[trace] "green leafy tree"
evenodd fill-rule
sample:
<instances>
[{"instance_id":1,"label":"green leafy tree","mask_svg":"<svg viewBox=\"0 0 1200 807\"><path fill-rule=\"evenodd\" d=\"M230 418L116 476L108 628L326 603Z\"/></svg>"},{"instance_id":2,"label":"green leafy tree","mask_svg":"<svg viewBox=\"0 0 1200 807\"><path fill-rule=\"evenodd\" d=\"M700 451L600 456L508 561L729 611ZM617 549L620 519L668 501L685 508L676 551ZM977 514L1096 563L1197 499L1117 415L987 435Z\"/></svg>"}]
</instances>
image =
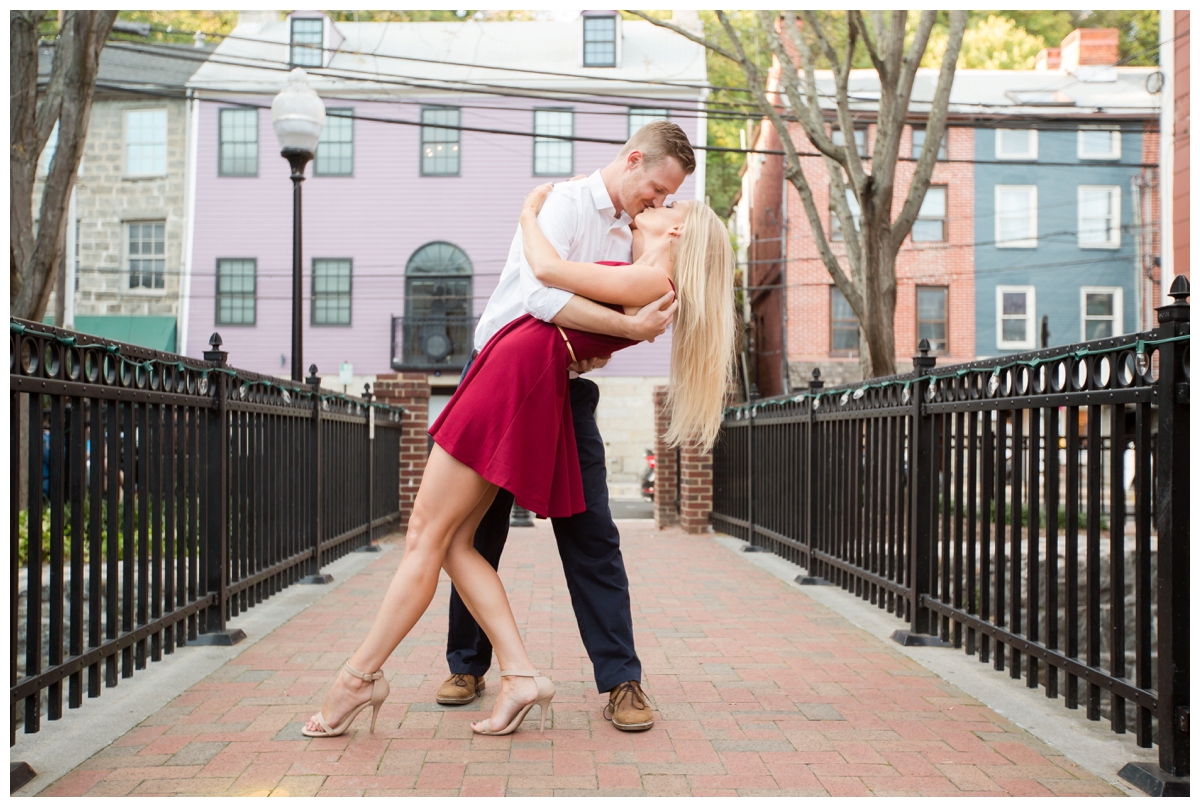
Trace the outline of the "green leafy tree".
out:
<instances>
[{"instance_id":1,"label":"green leafy tree","mask_svg":"<svg viewBox=\"0 0 1200 807\"><path fill-rule=\"evenodd\" d=\"M1046 46L1043 37L1030 34L1009 17L991 15L969 21L964 36L957 67L961 69L1014 70L1028 70L1034 68L1037 54ZM945 50L949 29L943 28L933 32L921 67L935 67L940 63Z\"/></svg>"},{"instance_id":2,"label":"green leafy tree","mask_svg":"<svg viewBox=\"0 0 1200 807\"><path fill-rule=\"evenodd\" d=\"M781 88L789 103L788 115L800 125L804 138L795 137L784 112L767 94L767 77L747 45L747 31L739 32L726 12L715 12L723 34L718 40L646 14L633 13L698 43L741 68L755 113L775 127L784 151L784 176L798 192L821 261L854 312L860 326L860 365L865 379L895 373L896 254L916 219L931 178L938 147L945 134L948 101L967 19L965 10L948 14L949 34L927 118L927 138L898 214L892 215L901 136L908 117L914 80L935 24L937 12L922 12L912 33L907 31L907 11L871 11L869 25L861 12L822 16L806 10L801 24L794 12L756 12L752 36L765 44L780 69ZM845 138L849 145L837 145L826 127L825 111L835 112L835 128L847 133L855 131L849 96L849 75L863 52L878 76L880 89L874 148L869 158L860 156L851 135ZM829 180L831 202L844 236L846 255L841 259L834 253L798 153L810 145L821 153ZM822 106L815 74L825 64L831 72L834 99ZM855 218L845 197L852 193L861 213Z\"/></svg>"}]
</instances>

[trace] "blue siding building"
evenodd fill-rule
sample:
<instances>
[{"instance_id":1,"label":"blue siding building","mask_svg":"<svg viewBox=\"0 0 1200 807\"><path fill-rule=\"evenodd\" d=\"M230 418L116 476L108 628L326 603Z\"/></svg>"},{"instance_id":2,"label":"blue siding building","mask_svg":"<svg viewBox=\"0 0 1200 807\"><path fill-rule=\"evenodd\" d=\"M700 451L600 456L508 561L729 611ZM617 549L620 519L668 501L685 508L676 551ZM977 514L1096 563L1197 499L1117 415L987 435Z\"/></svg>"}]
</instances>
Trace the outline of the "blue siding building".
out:
<instances>
[{"instance_id":1,"label":"blue siding building","mask_svg":"<svg viewBox=\"0 0 1200 807\"><path fill-rule=\"evenodd\" d=\"M1138 310L1142 264L1136 248L1139 234L1134 212L1135 180L1143 174L1143 127L1141 121L1108 122L1099 126L1076 118L984 124L975 128L975 237L976 352L982 357L1042 347L1044 317L1049 333L1046 345L1061 345L1133 331L1139 327Z\"/></svg>"}]
</instances>

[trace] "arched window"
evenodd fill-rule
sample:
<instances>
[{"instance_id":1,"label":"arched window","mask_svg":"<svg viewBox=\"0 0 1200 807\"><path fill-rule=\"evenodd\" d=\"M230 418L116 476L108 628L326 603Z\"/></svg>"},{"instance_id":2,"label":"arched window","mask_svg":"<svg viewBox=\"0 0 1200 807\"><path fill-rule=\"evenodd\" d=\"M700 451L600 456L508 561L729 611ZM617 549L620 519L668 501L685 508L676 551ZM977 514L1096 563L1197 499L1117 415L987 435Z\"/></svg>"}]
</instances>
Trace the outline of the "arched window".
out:
<instances>
[{"instance_id":1,"label":"arched window","mask_svg":"<svg viewBox=\"0 0 1200 807\"><path fill-rule=\"evenodd\" d=\"M409 260L406 269L406 317L420 317L439 314L451 316L472 316L473 269L470 260L463 250L453 244L438 241L426 244L415 251Z\"/></svg>"},{"instance_id":2,"label":"arched window","mask_svg":"<svg viewBox=\"0 0 1200 807\"><path fill-rule=\"evenodd\" d=\"M466 253L458 247L447 242L437 241L425 244L413 253L406 266L405 311L402 333L403 350L393 352L393 366L416 367L462 367L471 351L474 327L473 304L473 267Z\"/></svg>"}]
</instances>

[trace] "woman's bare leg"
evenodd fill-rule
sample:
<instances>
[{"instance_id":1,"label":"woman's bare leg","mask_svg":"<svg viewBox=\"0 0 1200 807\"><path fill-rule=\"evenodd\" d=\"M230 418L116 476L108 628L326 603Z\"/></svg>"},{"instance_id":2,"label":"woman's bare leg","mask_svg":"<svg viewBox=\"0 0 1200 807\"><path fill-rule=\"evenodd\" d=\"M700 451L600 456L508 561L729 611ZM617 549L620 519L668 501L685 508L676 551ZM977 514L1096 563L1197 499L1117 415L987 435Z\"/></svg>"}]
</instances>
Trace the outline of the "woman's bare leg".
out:
<instances>
[{"instance_id":1,"label":"woman's bare leg","mask_svg":"<svg viewBox=\"0 0 1200 807\"><path fill-rule=\"evenodd\" d=\"M495 488L466 465L459 462L435 444L426 466L407 529L405 553L384 597L374 622L366 638L349 660L350 666L366 674L378 670L427 609L434 595L447 550L453 537L470 524L471 535L495 494ZM329 725L337 725L348 712L368 698L372 684L340 672L320 711ZM314 718L306 726L313 732L322 730Z\"/></svg>"},{"instance_id":2,"label":"woman's bare leg","mask_svg":"<svg viewBox=\"0 0 1200 807\"><path fill-rule=\"evenodd\" d=\"M443 563L465 605L484 631L492 645L501 670L531 670L532 666L517 627L505 589L497 573L474 547L474 531L494 496L494 491L471 524L466 523L454 535ZM498 730L506 726L517 712L537 696L537 686L532 678L505 677L500 680L500 691L491 716L484 724L491 729Z\"/></svg>"}]
</instances>

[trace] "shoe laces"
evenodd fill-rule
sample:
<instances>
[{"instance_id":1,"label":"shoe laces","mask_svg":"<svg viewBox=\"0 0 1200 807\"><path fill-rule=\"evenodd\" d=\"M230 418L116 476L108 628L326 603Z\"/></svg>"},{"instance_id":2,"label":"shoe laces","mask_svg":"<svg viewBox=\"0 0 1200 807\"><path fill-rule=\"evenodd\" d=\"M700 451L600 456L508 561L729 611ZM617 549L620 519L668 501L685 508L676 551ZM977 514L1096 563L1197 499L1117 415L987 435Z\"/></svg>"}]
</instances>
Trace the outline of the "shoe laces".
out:
<instances>
[{"instance_id":1,"label":"shoe laces","mask_svg":"<svg viewBox=\"0 0 1200 807\"><path fill-rule=\"evenodd\" d=\"M619 686L614 690L610 699L610 703L615 709L627 695L630 698L634 707L638 709L646 708L648 704L647 699L638 682L634 681L629 681Z\"/></svg>"},{"instance_id":2,"label":"shoe laces","mask_svg":"<svg viewBox=\"0 0 1200 807\"><path fill-rule=\"evenodd\" d=\"M455 674L453 678L453 685L460 687L467 687L468 683L467 678L470 676L467 674Z\"/></svg>"}]
</instances>

